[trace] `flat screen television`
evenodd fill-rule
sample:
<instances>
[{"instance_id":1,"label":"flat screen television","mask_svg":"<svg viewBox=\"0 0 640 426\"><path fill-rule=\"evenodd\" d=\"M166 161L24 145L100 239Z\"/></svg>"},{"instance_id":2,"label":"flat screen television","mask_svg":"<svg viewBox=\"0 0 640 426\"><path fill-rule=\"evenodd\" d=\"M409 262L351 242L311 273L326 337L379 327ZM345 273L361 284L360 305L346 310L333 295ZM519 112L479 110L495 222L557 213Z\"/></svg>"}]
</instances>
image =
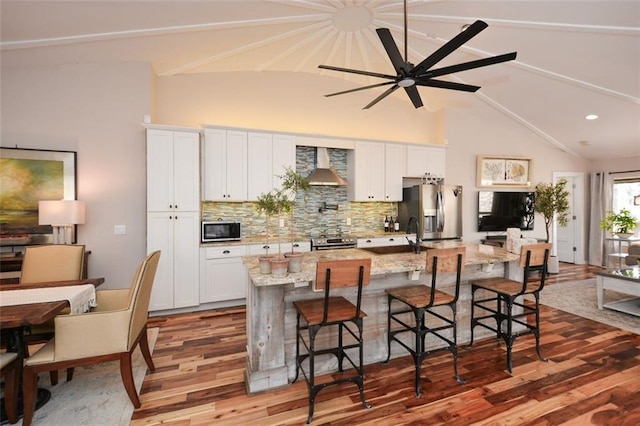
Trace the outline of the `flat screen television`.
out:
<instances>
[{"instance_id":1,"label":"flat screen television","mask_svg":"<svg viewBox=\"0 0 640 426\"><path fill-rule=\"evenodd\" d=\"M534 216L535 192L481 191L478 192L478 232L506 231L509 228L518 228L522 230L533 230L534 226Z\"/></svg>"}]
</instances>

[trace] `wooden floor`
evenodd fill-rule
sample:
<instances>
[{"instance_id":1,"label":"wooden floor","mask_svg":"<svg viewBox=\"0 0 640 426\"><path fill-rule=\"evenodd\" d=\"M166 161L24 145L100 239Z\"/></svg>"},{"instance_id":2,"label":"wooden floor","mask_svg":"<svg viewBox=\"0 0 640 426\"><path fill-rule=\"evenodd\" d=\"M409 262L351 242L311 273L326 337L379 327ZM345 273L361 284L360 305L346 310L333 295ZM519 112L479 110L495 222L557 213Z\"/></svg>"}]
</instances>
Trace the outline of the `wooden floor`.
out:
<instances>
[{"instance_id":1,"label":"wooden floor","mask_svg":"<svg viewBox=\"0 0 640 426\"><path fill-rule=\"evenodd\" d=\"M506 372L504 344L492 338L477 341L471 350L460 349L459 369L467 384L458 384L454 378L450 354L435 355L424 361L421 398L416 398L413 389L414 364L408 356L392 360L388 365L377 364L366 366L365 396L373 408L367 411L361 405L355 384L348 384L326 388L318 394L313 424L350 425L372 424L379 425L475 425L640 425L640 336L550 308L541 307L542 353L550 360L546 363L539 361L535 353L533 336L526 336L515 341L513 376ZM308 409L306 384L303 380L279 390L247 397L243 380L245 364L245 314L244 307L150 319L150 326L160 326L160 332L153 356L157 371L146 376L141 393L142 407L134 412L131 425L199 425L299 425L305 423ZM591 277L594 268L562 264L561 273L550 277L550 285Z\"/></svg>"}]
</instances>

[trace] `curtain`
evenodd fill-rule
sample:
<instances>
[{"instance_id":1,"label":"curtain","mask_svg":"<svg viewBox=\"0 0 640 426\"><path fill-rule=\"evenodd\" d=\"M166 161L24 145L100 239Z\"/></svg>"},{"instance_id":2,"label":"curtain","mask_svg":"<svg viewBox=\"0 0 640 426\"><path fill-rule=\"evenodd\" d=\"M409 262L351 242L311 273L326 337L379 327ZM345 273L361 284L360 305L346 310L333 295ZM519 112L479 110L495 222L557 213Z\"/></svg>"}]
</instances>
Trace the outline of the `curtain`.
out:
<instances>
[{"instance_id":1,"label":"curtain","mask_svg":"<svg viewBox=\"0 0 640 426\"><path fill-rule=\"evenodd\" d=\"M603 266L607 266L605 231L600 228L600 222L604 217L606 210L610 209L611 203L612 181L607 172L600 172L596 173L592 173L590 177L590 203L589 226L587 239L589 246L588 261L590 265Z\"/></svg>"}]
</instances>

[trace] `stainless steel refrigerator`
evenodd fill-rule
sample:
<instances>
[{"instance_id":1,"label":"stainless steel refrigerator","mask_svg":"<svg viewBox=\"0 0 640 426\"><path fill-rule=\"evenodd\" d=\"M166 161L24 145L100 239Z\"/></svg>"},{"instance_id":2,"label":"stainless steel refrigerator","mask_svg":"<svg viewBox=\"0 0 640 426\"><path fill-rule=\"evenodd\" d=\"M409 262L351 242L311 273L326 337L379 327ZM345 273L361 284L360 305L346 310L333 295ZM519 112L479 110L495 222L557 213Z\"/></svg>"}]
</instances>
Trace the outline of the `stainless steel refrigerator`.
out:
<instances>
[{"instance_id":1,"label":"stainless steel refrigerator","mask_svg":"<svg viewBox=\"0 0 640 426\"><path fill-rule=\"evenodd\" d=\"M462 239L462 186L454 185L435 185L421 184L403 189L403 200L399 205L399 219L403 227L407 227L410 216L415 216L418 220L422 240ZM408 232L415 233L413 226Z\"/></svg>"}]
</instances>

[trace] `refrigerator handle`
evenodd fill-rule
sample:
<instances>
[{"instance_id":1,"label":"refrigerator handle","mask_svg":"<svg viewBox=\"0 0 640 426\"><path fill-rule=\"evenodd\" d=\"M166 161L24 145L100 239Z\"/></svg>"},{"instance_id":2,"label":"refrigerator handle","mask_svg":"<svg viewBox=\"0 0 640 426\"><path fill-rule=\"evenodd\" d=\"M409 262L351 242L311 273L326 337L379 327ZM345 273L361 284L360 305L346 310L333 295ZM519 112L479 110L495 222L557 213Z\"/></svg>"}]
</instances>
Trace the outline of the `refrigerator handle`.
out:
<instances>
[{"instance_id":1,"label":"refrigerator handle","mask_svg":"<svg viewBox=\"0 0 640 426\"><path fill-rule=\"evenodd\" d=\"M437 205L436 230L438 232L443 232L445 219L444 213L445 209L444 198L440 189L437 193Z\"/></svg>"}]
</instances>

